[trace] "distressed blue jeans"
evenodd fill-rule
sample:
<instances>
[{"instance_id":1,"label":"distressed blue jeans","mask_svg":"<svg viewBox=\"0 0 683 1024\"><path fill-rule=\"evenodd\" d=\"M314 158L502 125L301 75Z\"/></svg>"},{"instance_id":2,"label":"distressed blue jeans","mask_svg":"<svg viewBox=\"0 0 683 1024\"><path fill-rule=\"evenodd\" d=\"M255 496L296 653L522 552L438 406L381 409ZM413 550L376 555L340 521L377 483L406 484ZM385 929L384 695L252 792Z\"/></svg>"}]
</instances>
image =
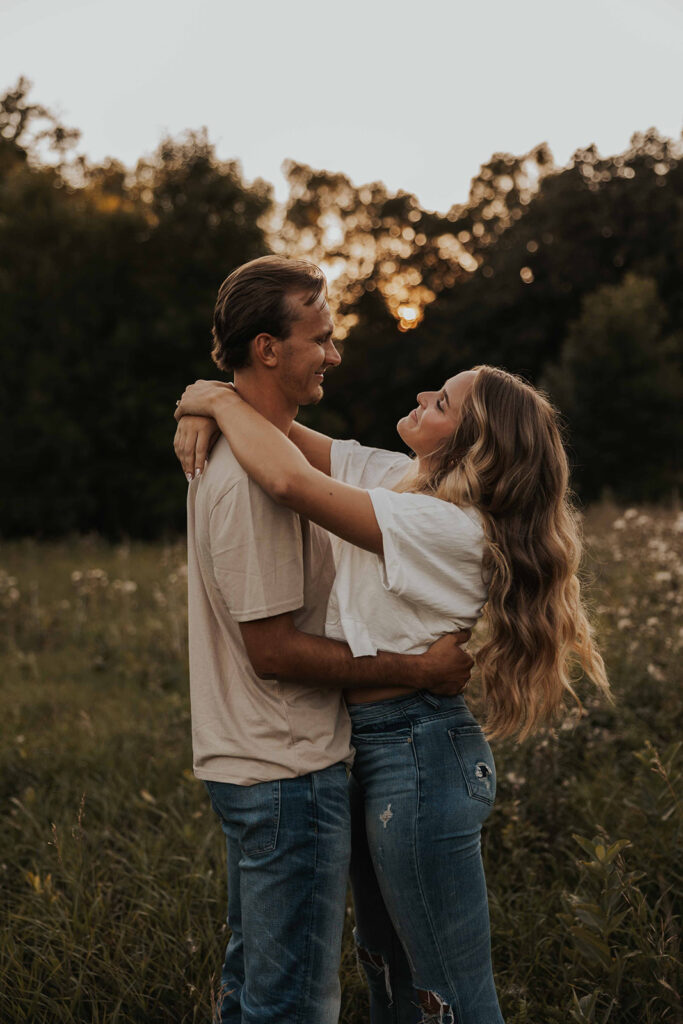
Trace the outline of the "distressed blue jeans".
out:
<instances>
[{"instance_id":1,"label":"distressed blue jeans","mask_svg":"<svg viewBox=\"0 0 683 1024\"><path fill-rule=\"evenodd\" d=\"M438 697L422 692L407 697L349 706L356 756L350 782L352 825L351 876L356 916L358 953L370 986L371 1024L413 1024L433 1021L442 1024L503 1024L493 980L487 894L480 847L481 826L490 813L496 790L495 766L489 745L462 697Z\"/></svg>"},{"instance_id":2,"label":"distressed blue jeans","mask_svg":"<svg viewBox=\"0 0 683 1024\"><path fill-rule=\"evenodd\" d=\"M343 763L296 778L245 786L216 782L205 783L226 837L228 882L228 924L231 931L223 966L215 1021L225 1024L337 1024L340 1008L339 970L350 853L350 828L347 773Z\"/></svg>"}]
</instances>

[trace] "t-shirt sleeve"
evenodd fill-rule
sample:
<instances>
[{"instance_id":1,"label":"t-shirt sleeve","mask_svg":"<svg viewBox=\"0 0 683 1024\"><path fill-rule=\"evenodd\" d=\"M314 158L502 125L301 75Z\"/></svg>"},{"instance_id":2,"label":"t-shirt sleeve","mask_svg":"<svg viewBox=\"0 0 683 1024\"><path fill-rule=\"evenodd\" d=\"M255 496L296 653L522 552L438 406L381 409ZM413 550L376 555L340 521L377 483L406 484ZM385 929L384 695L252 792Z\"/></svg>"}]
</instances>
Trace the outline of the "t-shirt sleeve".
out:
<instances>
[{"instance_id":1,"label":"t-shirt sleeve","mask_svg":"<svg viewBox=\"0 0 683 1024\"><path fill-rule=\"evenodd\" d=\"M330 476L357 487L366 488L385 486L393 487L400 481L410 467L412 461L406 454L363 446L354 440L333 440L330 456L331 462Z\"/></svg>"},{"instance_id":2,"label":"t-shirt sleeve","mask_svg":"<svg viewBox=\"0 0 683 1024\"><path fill-rule=\"evenodd\" d=\"M245 478L236 483L212 508L209 523L209 543L216 583L232 619L241 622L264 618L301 608L304 598L303 554L301 524L297 514L277 504L253 481Z\"/></svg>"},{"instance_id":3,"label":"t-shirt sleeve","mask_svg":"<svg viewBox=\"0 0 683 1024\"><path fill-rule=\"evenodd\" d=\"M482 527L467 513L457 506L428 495L405 493L399 494L382 488L370 490L370 495L383 539L383 584L386 589L417 604L421 604L450 616L454 609L462 605L463 596L468 596L479 606L482 602L483 589L482 566L485 539Z\"/></svg>"}]
</instances>

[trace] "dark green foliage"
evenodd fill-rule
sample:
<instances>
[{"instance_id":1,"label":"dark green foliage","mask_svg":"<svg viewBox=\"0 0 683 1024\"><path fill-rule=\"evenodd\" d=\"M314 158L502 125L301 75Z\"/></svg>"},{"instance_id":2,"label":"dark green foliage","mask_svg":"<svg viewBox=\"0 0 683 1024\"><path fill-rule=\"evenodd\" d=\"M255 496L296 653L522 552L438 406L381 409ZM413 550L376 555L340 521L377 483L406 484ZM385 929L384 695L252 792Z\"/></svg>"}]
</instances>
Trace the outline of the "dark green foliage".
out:
<instances>
[{"instance_id":1,"label":"dark green foliage","mask_svg":"<svg viewBox=\"0 0 683 1024\"><path fill-rule=\"evenodd\" d=\"M219 162L204 130L161 142L155 154L130 172L112 159L97 167L69 156L78 134L28 98L29 83L22 79L0 99L0 428L7 440L0 457L0 472L11 485L0 502L0 534L58 535L70 530L153 536L184 525L184 483L171 449L173 401L195 377L219 376L209 357L211 317L218 285L236 265L273 249L322 261L336 273L331 297L346 340L344 364L330 378L323 405L302 412L303 420L334 434L395 448L395 421L414 405L414 394L475 363L490 362L550 384L567 417L582 495L589 499L606 489L627 499L664 496L680 483L672 407L680 400L680 341L683 336L683 170L679 145L652 132L635 136L627 153L602 159L593 147L577 152L567 168L556 169L544 144L521 156L495 154L473 180L468 200L444 215L424 210L409 193L390 194L380 182L357 188L343 175L289 163L290 198L276 232L271 188L260 181L247 187L235 162ZM631 309L632 286L610 293L600 288L620 285L629 273L652 282L656 327L617 309L586 324L608 300ZM630 324L628 348L641 359L611 364L624 344L615 333L618 320ZM591 378L590 400L571 388L577 372ZM634 395L644 396L644 412L636 422L630 411ZM619 375L619 401L607 382ZM639 457L635 474L630 461L636 449Z\"/></svg>"},{"instance_id":2,"label":"dark green foliage","mask_svg":"<svg viewBox=\"0 0 683 1024\"><path fill-rule=\"evenodd\" d=\"M611 373L619 377L622 394L645 391L649 410L659 401L658 417L647 424L653 449L663 434L669 438L666 455L626 472L635 425L624 401L610 421L610 461L596 454L608 417L599 420L583 406L568 404L566 390L553 390L568 421L570 439L576 446L581 469L577 481L587 499L609 489L627 499L666 494L678 485L677 458L672 439L677 428L672 406L682 398L676 382L680 380L683 326L683 169L676 146L652 132L634 138L631 149L622 155L601 160L593 148L576 153L568 169L553 169L544 150L524 158L496 157L474 178L469 206L456 209L429 230L435 236L463 237L463 246L479 265L471 274L456 266L456 280L442 289L426 309L423 323L403 337L387 311L363 304L354 307L361 317L345 344L346 362L331 379L328 403L344 415L347 433L373 443L392 444L392 424L413 405L416 390L437 387L453 372L484 362L502 366L538 383L560 359L580 364L581 372L591 377L591 409L612 401L606 389ZM584 300L603 285L618 285L631 272L654 281L660 338L652 350L653 328L636 319L630 335L649 365L624 364L617 341L597 343L597 324L582 339L573 335L566 354L560 355L570 326L581 314ZM536 191L515 186L532 158L541 180ZM614 294L628 308L629 288ZM391 413L380 418L378 396ZM592 435L593 448L583 444Z\"/></svg>"},{"instance_id":3,"label":"dark green foliage","mask_svg":"<svg viewBox=\"0 0 683 1024\"><path fill-rule=\"evenodd\" d=\"M173 401L189 380L215 371L209 357L210 320L218 284L238 264L268 251L258 220L270 207L270 189L261 183L247 189L235 163L220 164L204 133L190 133L179 141L164 139L154 156L129 175L113 161L95 169L81 164L67 172L40 164L25 136L44 110L26 104L27 83L20 84L0 110L24 109L14 139L0 139L0 330L3 357L0 381L0 427L14 443L2 453L2 473L13 485L2 501L0 528L4 533L48 535L97 527L109 534L157 535L167 527L181 527L184 519L183 484L171 447Z\"/></svg>"},{"instance_id":4,"label":"dark green foliage","mask_svg":"<svg viewBox=\"0 0 683 1024\"><path fill-rule=\"evenodd\" d=\"M546 371L545 382L571 424L577 481L584 495L594 497L615 480L621 496L634 499L643 494L652 499L662 496L664 489L680 482L680 453L683 440L683 368L681 364L681 327L677 336L669 333L667 310L658 295L655 281L628 273L619 285L605 285L583 299L580 318L571 324L562 349L559 363Z\"/></svg>"}]
</instances>

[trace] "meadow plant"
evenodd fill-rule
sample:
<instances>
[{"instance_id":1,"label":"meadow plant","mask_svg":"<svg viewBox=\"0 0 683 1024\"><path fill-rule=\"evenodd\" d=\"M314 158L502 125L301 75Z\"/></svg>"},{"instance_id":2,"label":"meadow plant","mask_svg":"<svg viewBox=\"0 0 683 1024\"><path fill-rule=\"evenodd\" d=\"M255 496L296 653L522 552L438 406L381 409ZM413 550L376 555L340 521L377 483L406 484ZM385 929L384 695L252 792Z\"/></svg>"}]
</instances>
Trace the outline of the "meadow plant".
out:
<instances>
[{"instance_id":1,"label":"meadow plant","mask_svg":"<svg viewBox=\"0 0 683 1024\"><path fill-rule=\"evenodd\" d=\"M209 1020L226 935L224 846L203 788L192 776L187 681L185 544L109 544L88 536L62 543L5 543L0 560L0 645L3 685L0 701L0 1016L1 1024L175 1024ZM680 976L681 821L681 649L683 645L683 515L664 509L619 509L603 504L586 516L586 574L597 630L617 702L611 706L600 702L584 687L584 713L521 744L496 744L499 784L497 804L482 837L491 908L494 966L507 1024L678 1024L683 1017L675 980ZM342 964L342 1024L367 1021L367 997L355 964L349 906Z\"/></svg>"}]
</instances>

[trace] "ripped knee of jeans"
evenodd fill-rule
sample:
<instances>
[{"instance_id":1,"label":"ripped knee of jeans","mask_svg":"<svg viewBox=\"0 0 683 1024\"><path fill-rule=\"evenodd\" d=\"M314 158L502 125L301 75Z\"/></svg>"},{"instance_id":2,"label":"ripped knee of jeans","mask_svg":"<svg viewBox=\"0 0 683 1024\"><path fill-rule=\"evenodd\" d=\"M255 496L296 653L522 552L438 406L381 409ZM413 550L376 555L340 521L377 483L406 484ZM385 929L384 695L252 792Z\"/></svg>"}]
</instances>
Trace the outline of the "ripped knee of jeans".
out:
<instances>
[{"instance_id":1,"label":"ripped knee of jeans","mask_svg":"<svg viewBox=\"0 0 683 1024\"><path fill-rule=\"evenodd\" d=\"M417 990L420 1000L420 1004L423 1014L421 1024L455 1024L455 1016L452 1007L445 1002L436 992L425 990Z\"/></svg>"},{"instance_id":2,"label":"ripped knee of jeans","mask_svg":"<svg viewBox=\"0 0 683 1024\"><path fill-rule=\"evenodd\" d=\"M359 943L357 936L354 936L356 940L356 953L359 968L363 968L369 978L375 975L384 975L384 982L389 1006L392 1006L392 992L389 965L382 955L370 951Z\"/></svg>"}]
</instances>

